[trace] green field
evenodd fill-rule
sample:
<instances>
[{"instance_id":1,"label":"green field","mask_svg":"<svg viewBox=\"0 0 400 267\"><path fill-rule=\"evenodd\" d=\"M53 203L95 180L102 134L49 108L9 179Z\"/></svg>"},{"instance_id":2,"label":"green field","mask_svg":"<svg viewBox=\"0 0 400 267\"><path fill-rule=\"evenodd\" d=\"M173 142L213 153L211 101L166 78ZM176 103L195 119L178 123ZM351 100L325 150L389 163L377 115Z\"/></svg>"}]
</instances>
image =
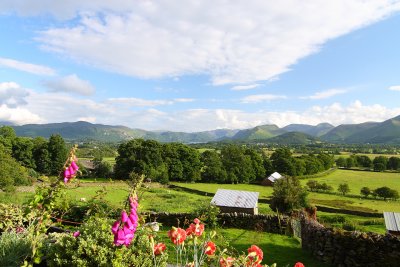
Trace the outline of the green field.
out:
<instances>
[{"instance_id":1,"label":"green field","mask_svg":"<svg viewBox=\"0 0 400 267\"><path fill-rule=\"evenodd\" d=\"M321 183L326 183L331 186L336 190L339 184L344 183L348 183L351 190L350 194L360 194L360 189L365 186L370 187L368 188L373 189L384 186L387 186L400 192L400 173L395 173L364 171L347 170L343 170L339 169L326 176L315 178L306 179L302 180L302 183L306 184L308 180L316 180Z\"/></svg>"}]
</instances>

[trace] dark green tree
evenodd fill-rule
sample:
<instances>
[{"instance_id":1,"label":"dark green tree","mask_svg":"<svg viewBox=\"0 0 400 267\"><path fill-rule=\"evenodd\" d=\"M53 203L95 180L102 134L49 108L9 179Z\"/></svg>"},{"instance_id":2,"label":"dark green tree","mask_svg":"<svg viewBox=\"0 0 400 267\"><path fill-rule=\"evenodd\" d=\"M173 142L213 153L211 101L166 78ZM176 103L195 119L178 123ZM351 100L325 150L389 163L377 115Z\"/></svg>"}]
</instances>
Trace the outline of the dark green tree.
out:
<instances>
[{"instance_id":1,"label":"dark green tree","mask_svg":"<svg viewBox=\"0 0 400 267\"><path fill-rule=\"evenodd\" d=\"M339 184L337 191L344 195L345 195L350 192L350 189L348 184L346 183L341 183L343 184Z\"/></svg>"},{"instance_id":2,"label":"dark green tree","mask_svg":"<svg viewBox=\"0 0 400 267\"><path fill-rule=\"evenodd\" d=\"M32 153L36 168L34 169L38 172L44 174L49 174L51 169L51 163L50 154L48 148L48 141L42 137L38 137L33 140L33 149Z\"/></svg>"},{"instance_id":3,"label":"dark green tree","mask_svg":"<svg viewBox=\"0 0 400 267\"><path fill-rule=\"evenodd\" d=\"M29 168L35 168L35 162L33 156L33 149L34 145L32 140L31 138L23 137L16 137L13 142L12 151L12 155L21 165L26 167Z\"/></svg>"},{"instance_id":4,"label":"dark green tree","mask_svg":"<svg viewBox=\"0 0 400 267\"><path fill-rule=\"evenodd\" d=\"M156 181L168 182L168 169L162 158L162 145L156 141L152 140L134 139L120 145L118 149L118 155L116 159L115 172L115 177L119 179L128 179L131 172L141 175L145 175L145 177L152 179Z\"/></svg>"},{"instance_id":5,"label":"dark green tree","mask_svg":"<svg viewBox=\"0 0 400 267\"><path fill-rule=\"evenodd\" d=\"M374 193L378 196L382 198L384 198L384 200L389 199L387 198L394 199L398 199L399 197L398 191L390 188L386 186L382 187L381 187L374 190Z\"/></svg>"},{"instance_id":6,"label":"dark green tree","mask_svg":"<svg viewBox=\"0 0 400 267\"><path fill-rule=\"evenodd\" d=\"M360 191L361 195L362 195L366 198L372 193L369 187L362 187Z\"/></svg>"},{"instance_id":7,"label":"dark green tree","mask_svg":"<svg viewBox=\"0 0 400 267\"><path fill-rule=\"evenodd\" d=\"M271 159L274 170L282 174L287 174L285 175L293 176L297 175L295 161L290 150L287 148L280 148L276 150L272 154L270 158Z\"/></svg>"},{"instance_id":8,"label":"dark green tree","mask_svg":"<svg viewBox=\"0 0 400 267\"><path fill-rule=\"evenodd\" d=\"M256 176L254 171L252 167L252 164L250 156L244 154L244 150L241 146L235 145L225 145L221 150L221 158L224 168L227 172L227 182L232 183L248 183L255 180Z\"/></svg>"},{"instance_id":9,"label":"dark green tree","mask_svg":"<svg viewBox=\"0 0 400 267\"><path fill-rule=\"evenodd\" d=\"M227 173L223 165L219 154L214 150L207 150L201 154L202 170L201 175L202 179L200 179L204 182L219 183L225 183L227 179Z\"/></svg>"},{"instance_id":10,"label":"dark green tree","mask_svg":"<svg viewBox=\"0 0 400 267\"><path fill-rule=\"evenodd\" d=\"M379 172L383 171L387 169L388 159L387 157L383 156L376 156L373 161L374 171L379 171Z\"/></svg>"},{"instance_id":11,"label":"dark green tree","mask_svg":"<svg viewBox=\"0 0 400 267\"><path fill-rule=\"evenodd\" d=\"M400 168L400 159L399 157L395 157L393 156L388 159L387 168L391 170L399 170Z\"/></svg>"},{"instance_id":12,"label":"dark green tree","mask_svg":"<svg viewBox=\"0 0 400 267\"><path fill-rule=\"evenodd\" d=\"M336 166L339 167L346 167L346 160L345 158L341 156L342 157L338 157L336 160Z\"/></svg>"},{"instance_id":13,"label":"dark green tree","mask_svg":"<svg viewBox=\"0 0 400 267\"><path fill-rule=\"evenodd\" d=\"M294 177L289 177L287 176L278 180L274 184L273 191L271 199L270 208L275 211L277 210L283 213L288 213L296 209L304 208L309 206L307 198L307 193L306 189L302 187L298 178Z\"/></svg>"},{"instance_id":14,"label":"dark green tree","mask_svg":"<svg viewBox=\"0 0 400 267\"><path fill-rule=\"evenodd\" d=\"M64 140L59 134L51 135L49 139L48 146L49 156L51 161L50 168L50 174L53 175L59 175L62 170L63 167L65 162L68 155L68 151Z\"/></svg>"},{"instance_id":15,"label":"dark green tree","mask_svg":"<svg viewBox=\"0 0 400 267\"><path fill-rule=\"evenodd\" d=\"M0 127L0 144L2 144L3 145L6 152L6 153L10 154L12 153L12 149L13 143L16 137L16 135L15 131L12 127L8 126L4 126Z\"/></svg>"},{"instance_id":16,"label":"dark green tree","mask_svg":"<svg viewBox=\"0 0 400 267\"><path fill-rule=\"evenodd\" d=\"M260 182L261 181L265 178L266 174L266 173L263 162L263 158L260 152L252 148L247 148L244 153L246 155L250 157L252 168L254 172L255 176L255 180Z\"/></svg>"}]
</instances>

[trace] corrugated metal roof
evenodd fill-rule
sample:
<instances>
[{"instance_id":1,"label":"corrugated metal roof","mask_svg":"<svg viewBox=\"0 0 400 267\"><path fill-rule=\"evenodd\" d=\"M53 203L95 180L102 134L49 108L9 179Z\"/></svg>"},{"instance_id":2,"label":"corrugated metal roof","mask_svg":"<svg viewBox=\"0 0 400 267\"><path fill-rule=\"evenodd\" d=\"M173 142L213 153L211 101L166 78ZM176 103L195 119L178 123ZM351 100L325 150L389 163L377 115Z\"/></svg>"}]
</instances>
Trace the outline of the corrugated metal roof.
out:
<instances>
[{"instance_id":1,"label":"corrugated metal roof","mask_svg":"<svg viewBox=\"0 0 400 267\"><path fill-rule=\"evenodd\" d=\"M232 207L247 208L253 208L257 207L259 192L241 191L236 190L218 189L216 193L210 203L220 206Z\"/></svg>"},{"instance_id":2,"label":"corrugated metal roof","mask_svg":"<svg viewBox=\"0 0 400 267\"><path fill-rule=\"evenodd\" d=\"M400 213L388 212L384 212L384 216L386 228L389 231L400 231Z\"/></svg>"},{"instance_id":3,"label":"corrugated metal roof","mask_svg":"<svg viewBox=\"0 0 400 267\"><path fill-rule=\"evenodd\" d=\"M269 176L268 179L269 180L272 182L274 182L279 179L282 178L282 175L277 172L275 172Z\"/></svg>"}]
</instances>

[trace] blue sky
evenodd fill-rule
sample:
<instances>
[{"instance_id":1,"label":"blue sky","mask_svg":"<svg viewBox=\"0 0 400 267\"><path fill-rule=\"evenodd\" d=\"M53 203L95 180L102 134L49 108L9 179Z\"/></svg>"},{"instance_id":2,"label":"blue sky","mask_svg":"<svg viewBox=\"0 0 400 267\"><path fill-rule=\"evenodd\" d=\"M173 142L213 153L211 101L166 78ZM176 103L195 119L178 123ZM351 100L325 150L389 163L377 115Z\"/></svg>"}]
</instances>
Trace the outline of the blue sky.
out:
<instances>
[{"instance_id":1,"label":"blue sky","mask_svg":"<svg viewBox=\"0 0 400 267\"><path fill-rule=\"evenodd\" d=\"M382 121L400 114L400 52L400 1L388 0L348 0L326 1L312 0L302 3L292 0L285 0L273 4L266 1L173 1L73 0L62 3L58 1L38 0L33 3L22 0L5 0L0 3L0 120L19 124L58 122L84 120L90 122L126 126L151 130L198 131L222 128L247 128L263 124L276 124L281 127L291 123L317 124L324 121L335 125L370 121Z\"/></svg>"}]
</instances>

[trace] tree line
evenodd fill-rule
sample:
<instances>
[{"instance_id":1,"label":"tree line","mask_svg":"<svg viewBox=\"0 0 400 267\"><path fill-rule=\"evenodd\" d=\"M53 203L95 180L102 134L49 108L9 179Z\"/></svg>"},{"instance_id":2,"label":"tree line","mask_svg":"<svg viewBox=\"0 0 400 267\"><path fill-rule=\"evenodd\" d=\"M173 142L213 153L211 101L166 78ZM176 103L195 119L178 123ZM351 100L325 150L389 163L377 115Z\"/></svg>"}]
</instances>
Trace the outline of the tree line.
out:
<instances>
[{"instance_id":1,"label":"tree line","mask_svg":"<svg viewBox=\"0 0 400 267\"><path fill-rule=\"evenodd\" d=\"M359 167L376 171L383 171L387 170L400 171L400 158L394 156L390 157L382 156L376 156L373 160L369 157L365 155L352 155L348 158L342 157L336 158L336 165L339 167L346 168L351 169L349 168Z\"/></svg>"},{"instance_id":2,"label":"tree line","mask_svg":"<svg viewBox=\"0 0 400 267\"><path fill-rule=\"evenodd\" d=\"M143 174L154 181L165 183L172 181L223 183L256 183L261 181L273 172L277 171L284 175L295 176L314 174L331 168L334 163L333 156L322 153L315 155L303 155L299 157L294 157L288 148L281 148L274 151L269 158L262 149L233 144L224 145L218 150L209 149L201 153L195 148L179 143L172 143L162 144L153 140L133 139L119 146L114 170L114 174L117 179L127 179L131 173Z\"/></svg>"},{"instance_id":3,"label":"tree line","mask_svg":"<svg viewBox=\"0 0 400 267\"><path fill-rule=\"evenodd\" d=\"M0 127L0 189L5 189L10 190L13 186L20 185L26 185L30 184L32 179L38 176L38 173L48 175L58 175L63 166L68 153L67 147L63 138L59 135L53 135L47 140L41 137L33 138L21 137L17 137L13 128L8 126Z\"/></svg>"}]
</instances>

